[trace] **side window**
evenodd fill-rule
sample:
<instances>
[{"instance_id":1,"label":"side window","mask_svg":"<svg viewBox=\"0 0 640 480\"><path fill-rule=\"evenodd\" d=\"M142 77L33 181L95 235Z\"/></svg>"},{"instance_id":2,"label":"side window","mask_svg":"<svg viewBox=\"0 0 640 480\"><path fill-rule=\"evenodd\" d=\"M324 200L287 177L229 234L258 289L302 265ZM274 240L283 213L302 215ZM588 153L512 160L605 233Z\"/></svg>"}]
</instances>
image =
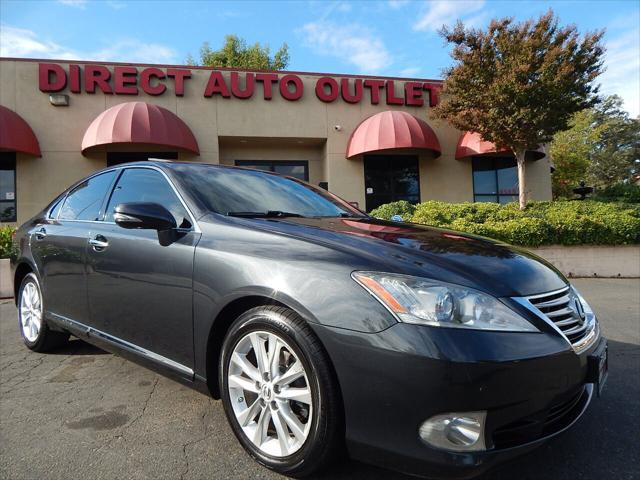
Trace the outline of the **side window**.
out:
<instances>
[{"instance_id":1,"label":"side window","mask_svg":"<svg viewBox=\"0 0 640 480\"><path fill-rule=\"evenodd\" d=\"M58 200L54 206L49 210L49 213L48 218L51 219L56 219L61 208L64 200L64 196L62 199Z\"/></svg>"},{"instance_id":2,"label":"side window","mask_svg":"<svg viewBox=\"0 0 640 480\"><path fill-rule=\"evenodd\" d=\"M61 220L98 220L103 200L115 176L116 171L110 171L91 178L78 185L67 197L62 207L58 218Z\"/></svg>"},{"instance_id":3,"label":"side window","mask_svg":"<svg viewBox=\"0 0 640 480\"><path fill-rule=\"evenodd\" d=\"M192 226L189 220L188 213L172 188L162 174L151 169L131 168L123 172L114 189L107 207L105 221L113 221L114 208L119 204L133 202L147 202L160 204L169 210L174 217L178 226L188 228Z\"/></svg>"}]
</instances>

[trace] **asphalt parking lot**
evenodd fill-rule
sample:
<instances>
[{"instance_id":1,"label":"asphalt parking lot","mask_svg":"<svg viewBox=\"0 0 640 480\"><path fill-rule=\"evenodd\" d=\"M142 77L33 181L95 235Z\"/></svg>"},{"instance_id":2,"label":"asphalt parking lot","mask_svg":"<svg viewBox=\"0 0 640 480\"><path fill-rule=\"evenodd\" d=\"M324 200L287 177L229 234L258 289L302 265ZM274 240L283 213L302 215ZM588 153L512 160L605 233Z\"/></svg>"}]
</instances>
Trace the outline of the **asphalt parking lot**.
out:
<instances>
[{"instance_id":1,"label":"asphalt parking lot","mask_svg":"<svg viewBox=\"0 0 640 480\"><path fill-rule=\"evenodd\" d=\"M0 303L0 478L9 480L86 478L101 479L236 479L283 478L256 465L241 449L226 422L221 403L123 359L74 339L65 349L44 355L28 351L20 339L13 300ZM575 283L592 305L610 342L610 376L603 397L594 401L581 421L570 431L528 455L487 474L484 479L640 479L640 449L637 442L640 422L640 280L577 279ZM403 475L353 462L343 462L318 478L345 479L409 479Z\"/></svg>"}]
</instances>

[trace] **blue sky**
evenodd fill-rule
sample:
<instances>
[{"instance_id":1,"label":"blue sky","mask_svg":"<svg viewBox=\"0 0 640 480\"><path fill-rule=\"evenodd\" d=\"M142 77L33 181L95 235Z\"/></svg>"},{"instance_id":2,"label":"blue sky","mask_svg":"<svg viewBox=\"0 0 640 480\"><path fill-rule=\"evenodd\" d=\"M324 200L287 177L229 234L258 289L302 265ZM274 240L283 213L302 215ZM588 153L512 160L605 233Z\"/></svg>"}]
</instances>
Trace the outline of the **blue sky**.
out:
<instances>
[{"instance_id":1,"label":"blue sky","mask_svg":"<svg viewBox=\"0 0 640 480\"><path fill-rule=\"evenodd\" d=\"M640 110L640 4L639 0L617 1L494 1L489 0L417 1L398 0L321 2L317 1L271 2L240 1L236 2L114 0L74 0L28 1L0 0L0 56L183 64L188 54L196 55L204 40L217 48L227 33L235 33L251 42L268 43L274 51L284 42L289 43L291 60L288 70L440 78L442 68L450 64L449 50L436 32L444 24L453 24L458 18L468 25L483 27L492 17L512 16L523 19L543 13L552 7L563 23L575 23L581 31L606 28L607 70L600 79L603 92L623 96L628 111L636 117Z\"/></svg>"}]
</instances>

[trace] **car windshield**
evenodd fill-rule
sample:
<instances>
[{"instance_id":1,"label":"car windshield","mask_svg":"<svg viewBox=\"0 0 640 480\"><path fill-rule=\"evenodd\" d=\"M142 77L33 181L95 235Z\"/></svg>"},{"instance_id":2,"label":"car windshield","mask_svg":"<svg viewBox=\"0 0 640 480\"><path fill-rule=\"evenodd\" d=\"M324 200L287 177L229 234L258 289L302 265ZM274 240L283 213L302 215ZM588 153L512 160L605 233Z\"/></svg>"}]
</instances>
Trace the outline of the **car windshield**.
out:
<instances>
[{"instance_id":1,"label":"car windshield","mask_svg":"<svg viewBox=\"0 0 640 480\"><path fill-rule=\"evenodd\" d=\"M344 201L326 191L292 178L249 169L227 168L213 166L176 164L171 166L180 181L208 210L225 215L248 217L329 217L351 216L360 217L365 215Z\"/></svg>"}]
</instances>

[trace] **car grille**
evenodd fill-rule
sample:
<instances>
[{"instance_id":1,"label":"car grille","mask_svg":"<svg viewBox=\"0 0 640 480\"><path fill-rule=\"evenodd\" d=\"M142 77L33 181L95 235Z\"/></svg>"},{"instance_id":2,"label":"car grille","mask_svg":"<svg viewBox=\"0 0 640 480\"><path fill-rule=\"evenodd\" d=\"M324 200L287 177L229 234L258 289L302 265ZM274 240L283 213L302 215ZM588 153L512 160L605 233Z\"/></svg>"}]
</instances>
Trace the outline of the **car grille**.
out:
<instances>
[{"instance_id":1,"label":"car grille","mask_svg":"<svg viewBox=\"0 0 640 480\"><path fill-rule=\"evenodd\" d=\"M556 325L569 341L572 345L576 345L587 336L590 331L588 322L586 322L583 310L579 300L569 286L562 289L552 292L527 297L527 300L540 312Z\"/></svg>"}]
</instances>

